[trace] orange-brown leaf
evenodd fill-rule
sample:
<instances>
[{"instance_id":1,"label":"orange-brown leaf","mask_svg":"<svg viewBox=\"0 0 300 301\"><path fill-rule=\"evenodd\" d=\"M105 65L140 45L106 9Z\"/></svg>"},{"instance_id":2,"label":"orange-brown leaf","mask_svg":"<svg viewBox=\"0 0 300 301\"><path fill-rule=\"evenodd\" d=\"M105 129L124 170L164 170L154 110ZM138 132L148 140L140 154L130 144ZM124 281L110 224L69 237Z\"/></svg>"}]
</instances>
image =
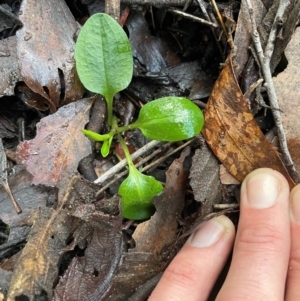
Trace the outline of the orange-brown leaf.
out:
<instances>
[{"instance_id":1,"label":"orange-brown leaf","mask_svg":"<svg viewBox=\"0 0 300 301\"><path fill-rule=\"evenodd\" d=\"M262 167L268 167L276 170L280 172L285 176L291 188L295 185L293 181L290 177L276 152L268 142L258 126L237 83L232 66L231 60L225 66L216 82L206 108L205 113L205 125L202 132L207 142L215 154L223 164L237 180L242 181L246 175L255 169Z\"/></svg>"}]
</instances>

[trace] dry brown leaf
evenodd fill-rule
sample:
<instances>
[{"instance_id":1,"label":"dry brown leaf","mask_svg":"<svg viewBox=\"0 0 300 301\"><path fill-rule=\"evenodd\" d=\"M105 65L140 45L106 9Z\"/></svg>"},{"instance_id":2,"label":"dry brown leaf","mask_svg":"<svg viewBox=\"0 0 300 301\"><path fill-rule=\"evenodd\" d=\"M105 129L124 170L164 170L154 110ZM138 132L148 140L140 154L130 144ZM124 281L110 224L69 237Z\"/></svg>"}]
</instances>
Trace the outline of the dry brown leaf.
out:
<instances>
[{"instance_id":1,"label":"dry brown leaf","mask_svg":"<svg viewBox=\"0 0 300 301\"><path fill-rule=\"evenodd\" d=\"M65 1L45 0L36 1L34 0L23 0L20 9L22 12L19 17L24 26L17 33L17 51L21 76L30 89L39 94L44 98L51 112L55 112L58 107L81 98L84 90L83 86L80 82L75 68L74 53L75 42L74 35L79 28ZM43 105L38 106L43 108Z\"/></svg>"},{"instance_id":2,"label":"dry brown leaf","mask_svg":"<svg viewBox=\"0 0 300 301\"><path fill-rule=\"evenodd\" d=\"M193 158L192 165L190 173L190 184L193 190L194 194L195 200L202 203L201 212L201 216L205 216L213 211L213 203L220 203L222 199L222 195L221 190L222 186L219 177L219 163L212 152L209 148L205 142L204 142L199 149L196 150Z\"/></svg>"},{"instance_id":3,"label":"dry brown leaf","mask_svg":"<svg viewBox=\"0 0 300 301\"><path fill-rule=\"evenodd\" d=\"M238 17L237 26L235 31L234 40L234 44L236 48L236 55L233 59L234 66L235 72L236 77L239 78L245 67L251 52L249 51L249 47L252 41L251 36L252 29L252 25L247 4L245 0L241 0L241 6ZM255 18L257 24L261 24L262 20L265 15L267 11L262 0L252 0L253 14Z\"/></svg>"},{"instance_id":4,"label":"dry brown leaf","mask_svg":"<svg viewBox=\"0 0 300 301\"><path fill-rule=\"evenodd\" d=\"M260 167L268 167L276 170L282 173L288 181L291 188L295 185L293 181L290 177L276 152L268 142L258 126L237 83L232 66L230 59L221 72L212 92L205 111L205 121L202 133L210 147L225 167L240 183L248 173Z\"/></svg>"},{"instance_id":5,"label":"dry brown leaf","mask_svg":"<svg viewBox=\"0 0 300 301\"><path fill-rule=\"evenodd\" d=\"M153 200L156 210L155 214L151 218L151 219L143 223L139 224L133 235L133 237L136 243L135 252L147 252L156 255L160 254L165 247L174 243L177 234L178 222L177 220L184 206L185 193L188 176L188 172L185 168L184 163L185 158L189 155L190 149L186 148L182 153L179 159L174 160L174 161L167 172L167 178L164 192Z\"/></svg>"},{"instance_id":6,"label":"dry brown leaf","mask_svg":"<svg viewBox=\"0 0 300 301\"><path fill-rule=\"evenodd\" d=\"M300 30L298 27L292 37L292 38L285 51L285 54L288 61L288 67L281 73L277 77L273 78L275 88L280 108L282 111L281 116L287 139L288 146L297 171L300 172L300 118L299 120L300 112L300 93L299 88L300 66L300 54L299 50Z\"/></svg>"},{"instance_id":7,"label":"dry brown leaf","mask_svg":"<svg viewBox=\"0 0 300 301\"><path fill-rule=\"evenodd\" d=\"M83 135L81 131L89 119L89 113L93 100L91 99L83 99L79 101L74 102L59 109L56 113L43 118L37 125L37 135L33 140L25 141L18 146L17 153L17 159L21 164L25 165L26 169L34 176L32 183L37 185L42 184L49 186L61 188L66 187L69 180L77 171L78 163L81 159L87 156L92 152L89 140Z\"/></svg>"},{"instance_id":8,"label":"dry brown leaf","mask_svg":"<svg viewBox=\"0 0 300 301\"><path fill-rule=\"evenodd\" d=\"M237 185L241 183L233 177L224 166L224 165L221 164L220 167L220 180L222 184L227 185Z\"/></svg>"}]
</instances>

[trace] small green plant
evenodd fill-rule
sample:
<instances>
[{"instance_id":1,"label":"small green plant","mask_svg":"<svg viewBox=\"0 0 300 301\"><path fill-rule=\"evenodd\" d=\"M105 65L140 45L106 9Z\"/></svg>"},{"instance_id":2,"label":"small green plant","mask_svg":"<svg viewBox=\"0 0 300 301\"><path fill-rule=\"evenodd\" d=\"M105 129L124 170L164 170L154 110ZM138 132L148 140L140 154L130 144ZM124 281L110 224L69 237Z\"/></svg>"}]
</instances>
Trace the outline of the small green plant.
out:
<instances>
[{"instance_id":1,"label":"small green plant","mask_svg":"<svg viewBox=\"0 0 300 301\"><path fill-rule=\"evenodd\" d=\"M125 33L116 21L106 14L98 13L89 18L82 28L76 42L75 53L76 66L79 77L84 86L89 90L104 96L107 102L108 125L110 126L110 131L104 135L86 130L82 130L86 136L96 141L102 141L101 153L104 157L108 155L113 138L117 138L124 151L129 166L129 175L120 186L118 192L122 199L122 213L125 218L139 220L148 219L154 212L153 197L162 192L163 186L154 177L145 175L138 171L134 165L127 147L121 135L122 132L136 128L141 130L147 138L164 141L179 141L193 137L201 131L204 120L201 110L190 100L180 97L165 97L148 103L141 108L138 118L134 123L126 126L118 126L118 120L113 114L113 98L116 93L126 88L130 83L133 72L133 59L129 41Z\"/></svg>"}]
</instances>

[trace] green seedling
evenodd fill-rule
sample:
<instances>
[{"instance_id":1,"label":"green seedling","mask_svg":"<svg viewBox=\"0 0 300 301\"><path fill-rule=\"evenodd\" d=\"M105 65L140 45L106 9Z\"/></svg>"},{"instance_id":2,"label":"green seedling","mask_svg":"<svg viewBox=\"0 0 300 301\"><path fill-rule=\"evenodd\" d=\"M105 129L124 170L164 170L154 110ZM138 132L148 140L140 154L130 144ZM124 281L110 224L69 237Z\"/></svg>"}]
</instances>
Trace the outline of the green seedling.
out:
<instances>
[{"instance_id":1,"label":"green seedling","mask_svg":"<svg viewBox=\"0 0 300 301\"><path fill-rule=\"evenodd\" d=\"M76 42L75 53L76 66L79 77L84 86L89 90L102 95L107 100L107 113L110 132L104 134L100 134L83 129L84 134L91 139L102 142L101 153L104 157L109 154L112 141L115 136L123 149L128 163L129 175L120 186L118 192L121 197L122 213L125 218L139 220L147 219L156 211L151 199L163 191L163 186L154 177L145 175L138 171L134 165L127 147L121 135L122 132L133 129L139 129L148 138L163 141L178 141L192 138L200 132L203 126L204 118L200 109L191 101L182 97L166 97L152 101L143 106L136 121L126 126L119 126L117 118L113 114L113 99L115 94L128 86L132 78L133 70L133 59L129 41L125 33L116 21L106 14L98 13L89 18L82 28Z\"/></svg>"}]
</instances>

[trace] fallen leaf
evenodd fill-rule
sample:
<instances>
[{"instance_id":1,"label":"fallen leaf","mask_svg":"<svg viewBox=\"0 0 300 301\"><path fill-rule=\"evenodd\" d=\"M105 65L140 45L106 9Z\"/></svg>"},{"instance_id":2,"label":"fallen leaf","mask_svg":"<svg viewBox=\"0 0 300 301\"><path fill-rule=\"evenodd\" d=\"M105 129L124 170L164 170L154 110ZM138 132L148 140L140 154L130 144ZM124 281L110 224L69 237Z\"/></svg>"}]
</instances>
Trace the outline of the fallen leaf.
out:
<instances>
[{"instance_id":1,"label":"fallen leaf","mask_svg":"<svg viewBox=\"0 0 300 301\"><path fill-rule=\"evenodd\" d=\"M22 251L21 255L16 263L8 293L7 301L19 300L22 296L24 300L51 300L53 291L53 285L58 276L59 262L64 252L69 250L77 244L83 244L89 235L91 230L86 226L85 221L73 215L74 210L76 210L78 205L87 203L88 208L92 201L96 200L96 194L99 187L93 183L89 183L78 176L74 176L69 183L67 191L59 206L56 210L47 207L39 208L29 236L28 242ZM67 242L71 240L74 243L67 246Z\"/></svg>"},{"instance_id":2,"label":"fallen leaf","mask_svg":"<svg viewBox=\"0 0 300 301\"><path fill-rule=\"evenodd\" d=\"M81 206L76 206L81 217L87 219L87 226L91 229L89 234L88 245L84 252L84 256L78 257L74 257L71 263L56 288L53 300L82 300L93 300L97 301L101 299L110 288L114 273L118 266L122 253L122 230L121 232L122 217L120 213L116 216L100 213L92 206L83 205Z\"/></svg>"},{"instance_id":3,"label":"fallen leaf","mask_svg":"<svg viewBox=\"0 0 300 301\"><path fill-rule=\"evenodd\" d=\"M0 97L5 96L14 95L14 91L15 85L20 79L21 81L21 76L19 71L16 50L17 42L16 37L11 37L11 38L0 40Z\"/></svg>"},{"instance_id":4,"label":"fallen leaf","mask_svg":"<svg viewBox=\"0 0 300 301\"><path fill-rule=\"evenodd\" d=\"M29 88L43 97L51 112L55 112L58 107L81 98L84 90L83 86L80 82L75 68L74 53L75 42L74 35L78 29L78 26L68 7L64 1L46 0L37 1L33 0L24 0L21 4L21 9L20 20L23 24L23 27L17 31L17 52L19 63L19 67L22 78Z\"/></svg>"},{"instance_id":5,"label":"fallen leaf","mask_svg":"<svg viewBox=\"0 0 300 301\"><path fill-rule=\"evenodd\" d=\"M134 75L144 75L148 72L153 73L158 73L167 67L175 66L180 63L180 59L160 37L154 37L151 33L148 25L142 13L135 11L131 11L130 15L126 22L126 26L128 30L129 34L129 38L132 49L134 61Z\"/></svg>"},{"instance_id":6,"label":"fallen leaf","mask_svg":"<svg viewBox=\"0 0 300 301\"><path fill-rule=\"evenodd\" d=\"M202 203L201 212L201 216L205 216L213 211L213 203L221 203L222 197L221 190L222 186L219 177L219 163L212 152L209 148L205 142L204 142L199 149L196 150L194 155L192 159L192 165L190 173L190 184L192 188L194 195L195 200Z\"/></svg>"},{"instance_id":7,"label":"fallen leaf","mask_svg":"<svg viewBox=\"0 0 300 301\"><path fill-rule=\"evenodd\" d=\"M189 155L190 149L186 148L182 153L179 159L174 160L166 174L166 183L164 191L160 196L154 198L153 202L156 208L155 214L147 221L138 225L133 235L133 237L136 243L135 252L143 252L152 253L157 256L167 246L174 243L177 233L178 223L178 219L184 206L185 194L186 186L188 178L188 172L184 164L185 158Z\"/></svg>"},{"instance_id":8,"label":"fallen leaf","mask_svg":"<svg viewBox=\"0 0 300 301\"><path fill-rule=\"evenodd\" d=\"M233 59L233 63L236 77L239 78L245 67L251 53L249 50L249 47L252 42L251 34L252 30L252 25L246 0L241 2L241 7L239 12L237 24L234 36L234 44L236 48L236 55ZM255 18L256 24L261 24L263 18L267 13L266 9L262 0L251 0L252 5L253 9L253 13Z\"/></svg>"},{"instance_id":9,"label":"fallen leaf","mask_svg":"<svg viewBox=\"0 0 300 301\"><path fill-rule=\"evenodd\" d=\"M285 55L288 61L287 67L284 71L273 78L276 94L278 99L279 107L282 111L281 115L284 128L290 153L294 162L297 171L300 172L300 123L299 119L300 113L300 94L299 87L300 65L299 40L300 40L300 30L298 27L292 37L292 38L285 51Z\"/></svg>"},{"instance_id":10,"label":"fallen leaf","mask_svg":"<svg viewBox=\"0 0 300 301\"><path fill-rule=\"evenodd\" d=\"M291 188L295 185L282 163L278 155L266 139L257 124L237 83L232 66L231 58L221 72L216 82L206 107L204 127L202 133L210 147L215 154L225 167L238 181L242 182L246 175L255 169L262 167L268 167L276 170L282 173L286 178Z\"/></svg>"},{"instance_id":11,"label":"fallen leaf","mask_svg":"<svg viewBox=\"0 0 300 301\"><path fill-rule=\"evenodd\" d=\"M240 184L240 182L236 180L237 179L233 177L224 166L224 165L221 164L220 167L220 180L222 184L227 185L236 185Z\"/></svg>"},{"instance_id":12,"label":"fallen leaf","mask_svg":"<svg viewBox=\"0 0 300 301\"><path fill-rule=\"evenodd\" d=\"M17 149L17 161L24 165L29 172L34 176L32 182L34 185L43 184L49 186L61 188L66 187L69 180L77 171L78 163L81 159L87 156L92 152L89 140L83 135L81 131L89 119L89 113L93 100L91 99L84 99L74 102L59 109L56 113L43 118L37 125L37 135L33 140L25 141L20 144Z\"/></svg>"}]
</instances>

